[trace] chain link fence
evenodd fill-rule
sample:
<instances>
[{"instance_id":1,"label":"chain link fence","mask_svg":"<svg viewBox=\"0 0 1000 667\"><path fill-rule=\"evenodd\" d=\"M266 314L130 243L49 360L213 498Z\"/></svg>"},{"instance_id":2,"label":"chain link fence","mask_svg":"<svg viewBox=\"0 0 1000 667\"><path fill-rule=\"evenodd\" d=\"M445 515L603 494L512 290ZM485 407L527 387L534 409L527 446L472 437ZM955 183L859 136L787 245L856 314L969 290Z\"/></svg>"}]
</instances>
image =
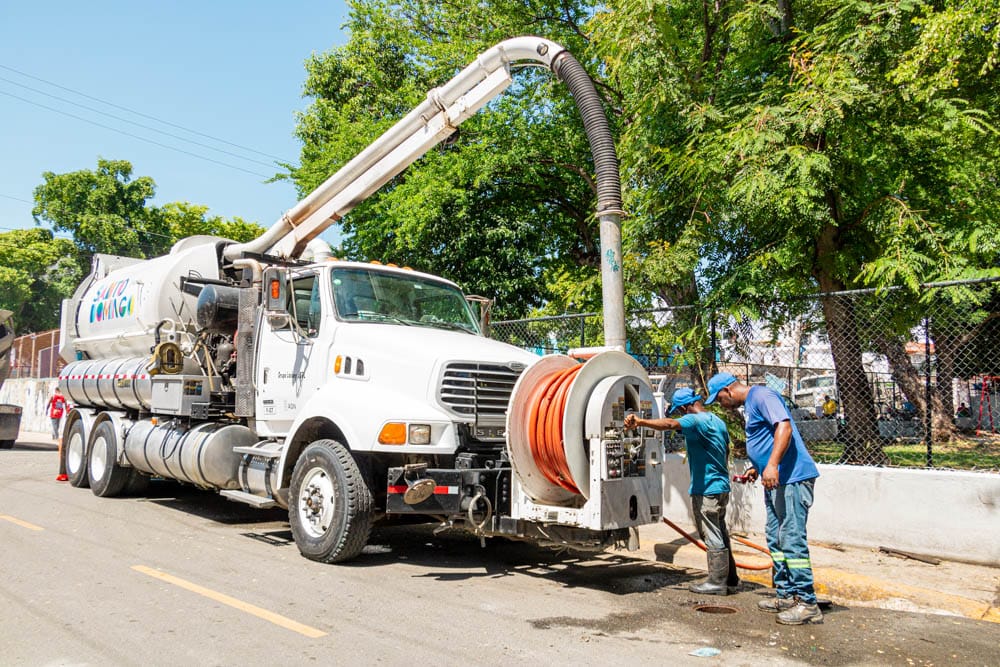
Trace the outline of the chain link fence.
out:
<instances>
[{"instance_id":1,"label":"chain link fence","mask_svg":"<svg viewBox=\"0 0 1000 667\"><path fill-rule=\"evenodd\" d=\"M740 304L739 317L696 307L667 308L630 313L627 317L627 351L644 366L666 403L676 386L702 388L713 372L728 371L747 383L767 385L783 396L796 426L816 460L828 463L990 470L1000 472L1000 279L927 284L916 291L901 289L865 290L820 294L777 303ZM599 313L582 313L492 323L491 336L542 355L602 344L604 323ZM726 415L736 448L742 444L742 421L735 415Z\"/></svg>"}]
</instances>

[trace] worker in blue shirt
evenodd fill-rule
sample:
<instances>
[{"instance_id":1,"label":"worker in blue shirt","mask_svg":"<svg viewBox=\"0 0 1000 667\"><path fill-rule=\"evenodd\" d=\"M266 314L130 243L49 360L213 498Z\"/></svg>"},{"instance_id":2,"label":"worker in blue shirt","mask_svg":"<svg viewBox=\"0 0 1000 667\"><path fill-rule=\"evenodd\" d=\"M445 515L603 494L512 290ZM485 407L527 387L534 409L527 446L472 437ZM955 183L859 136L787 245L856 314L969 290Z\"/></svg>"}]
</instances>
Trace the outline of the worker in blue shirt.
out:
<instances>
[{"instance_id":1,"label":"worker in blue shirt","mask_svg":"<svg viewBox=\"0 0 1000 667\"><path fill-rule=\"evenodd\" d=\"M697 529L707 549L709 575L705 581L688 586L693 593L713 595L728 595L736 592L739 581L731 551L730 538L726 525L726 509L731 489L728 470L729 436L725 423L717 416L705 409L701 397L688 388L680 388L674 392L667 414L682 413L679 418L641 419L632 414L627 415L624 424L627 429L643 427L659 430L680 430L685 438L691 481L689 489Z\"/></svg>"},{"instance_id":2,"label":"worker in blue shirt","mask_svg":"<svg viewBox=\"0 0 1000 667\"><path fill-rule=\"evenodd\" d=\"M822 622L822 614L817 604L806 531L808 512L813 502L814 483L819 473L780 395L766 386L748 386L729 373L718 373L708 380L708 405L717 399L727 410L744 406L746 423L747 453L751 463L746 473L752 482L760 475L764 487L767 518L766 532L773 563L773 581L778 597L759 601L758 606L762 611L777 612L778 623L793 625Z\"/></svg>"}]
</instances>

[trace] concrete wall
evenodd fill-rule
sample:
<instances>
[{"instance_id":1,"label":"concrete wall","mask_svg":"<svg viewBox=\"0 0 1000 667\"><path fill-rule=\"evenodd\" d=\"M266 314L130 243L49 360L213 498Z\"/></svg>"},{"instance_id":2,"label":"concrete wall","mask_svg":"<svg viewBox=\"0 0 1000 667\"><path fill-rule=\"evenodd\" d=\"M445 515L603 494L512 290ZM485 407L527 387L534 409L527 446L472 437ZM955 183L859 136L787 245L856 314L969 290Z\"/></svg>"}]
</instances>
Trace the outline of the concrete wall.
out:
<instances>
[{"instance_id":1,"label":"concrete wall","mask_svg":"<svg viewBox=\"0 0 1000 667\"><path fill-rule=\"evenodd\" d=\"M21 431L51 432L51 425L46 406L56 385L56 379L42 379L24 378L22 379L7 379L0 388L0 403L20 405L22 409Z\"/></svg>"},{"instance_id":2,"label":"concrete wall","mask_svg":"<svg viewBox=\"0 0 1000 667\"><path fill-rule=\"evenodd\" d=\"M859 466L818 465L821 477L816 482L814 504L810 512L808 530L809 540L864 547L886 546L923 555L996 566L1000 563L1000 475L993 473L886 468ZM763 489L759 481L753 485L733 484L727 523L733 530L763 532L765 524ZM665 463L664 515L672 520L693 523L687 491L690 479L686 462L680 454L668 454ZM731 468L742 472L745 463L739 460Z\"/></svg>"}]
</instances>

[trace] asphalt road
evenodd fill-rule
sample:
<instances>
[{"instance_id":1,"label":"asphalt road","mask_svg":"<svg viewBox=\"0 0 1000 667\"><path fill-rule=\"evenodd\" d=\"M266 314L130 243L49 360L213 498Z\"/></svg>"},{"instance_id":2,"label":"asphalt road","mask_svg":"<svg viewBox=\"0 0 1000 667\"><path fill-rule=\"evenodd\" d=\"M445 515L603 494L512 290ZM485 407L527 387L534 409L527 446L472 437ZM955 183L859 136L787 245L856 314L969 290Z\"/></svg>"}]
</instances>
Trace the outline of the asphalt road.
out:
<instances>
[{"instance_id":1,"label":"asphalt road","mask_svg":"<svg viewBox=\"0 0 1000 667\"><path fill-rule=\"evenodd\" d=\"M481 547L478 540L455 534L436 536L424 525L379 528L362 557L348 565L320 565L299 556L283 512L257 510L224 500L215 494L165 482L154 483L144 498L97 499L90 491L55 482L55 452L48 447L0 450L0 665L83 665L432 664L436 665L759 664L997 664L1000 625L966 619L870 609L829 608L825 624L788 628L753 608L765 591L751 585L729 598L697 598L685 586L699 574L614 553L580 558L501 540ZM735 614L697 612L699 604L731 605ZM710 659L688 655L698 648L718 648L722 654Z\"/></svg>"}]
</instances>

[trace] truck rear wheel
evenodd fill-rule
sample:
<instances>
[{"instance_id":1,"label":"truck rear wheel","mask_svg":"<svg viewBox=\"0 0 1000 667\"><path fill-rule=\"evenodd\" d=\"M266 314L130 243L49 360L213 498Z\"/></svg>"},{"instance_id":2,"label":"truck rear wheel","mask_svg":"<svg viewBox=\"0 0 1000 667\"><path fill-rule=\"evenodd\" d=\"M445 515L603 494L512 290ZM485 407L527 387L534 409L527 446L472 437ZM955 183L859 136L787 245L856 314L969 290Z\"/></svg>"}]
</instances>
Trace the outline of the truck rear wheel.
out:
<instances>
[{"instance_id":1,"label":"truck rear wheel","mask_svg":"<svg viewBox=\"0 0 1000 667\"><path fill-rule=\"evenodd\" d=\"M295 542L304 557L326 563L342 562L356 557L367 543L374 517L372 495L355 460L344 445L333 440L314 441L305 449L295 465L290 485L289 520Z\"/></svg>"},{"instance_id":2,"label":"truck rear wheel","mask_svg":"<svg viewBox=\"0 0 1000 667\"><path fill-rule=\"evenodd\" d=\"M64 452L66 467L66 474L71 485L80 488L85 488L89 486L89 481L87 469L87 462L88 454L85 429L83 421L78 418L73 424L66 439Z\"/></svg>"},{"instance_id":3,"label":"truck rear wheel","mask_svg":"<svg viewBox=\"0 0 1000 667\"><path fill-rule=\"evenodd\" d=\"M117 464L118 446L114 425L106 420L96 427L88 461L88 475L91 489L94 494L100 497L114 497L120 495L129 477L129 469Z\"/></svg>"},{"instance_id":4,"label":"truck rear wheel","mask_svg":"<svg viewBox=\"0 0 1000 667\"><path fill-rule=\"evenodd\" d=\"M133 496L141 495L145 493L149 486L150 477L140 472L134 468L128 468L128 476L123 493L124 495Z\"/></svg>"}]
</instances>

